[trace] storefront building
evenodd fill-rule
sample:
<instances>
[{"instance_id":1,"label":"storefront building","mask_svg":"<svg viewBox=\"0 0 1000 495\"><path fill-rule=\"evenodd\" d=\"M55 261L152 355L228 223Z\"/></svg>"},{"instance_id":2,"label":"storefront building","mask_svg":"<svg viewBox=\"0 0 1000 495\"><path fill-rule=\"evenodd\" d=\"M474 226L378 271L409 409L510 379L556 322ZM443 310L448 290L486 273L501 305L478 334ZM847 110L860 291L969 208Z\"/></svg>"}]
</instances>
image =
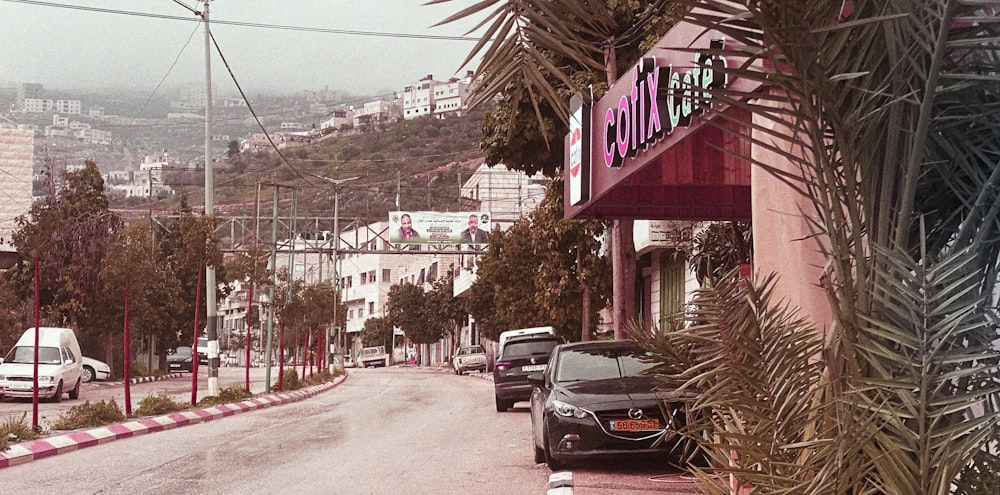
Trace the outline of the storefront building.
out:
<instances>
[{"instance_id":1,"label":"storefront building","mask_svg":"<svg viewBox=\"0 0 1000 495\"><path fill-rule=\"evenodd\" d=\"M622 76L601 99L588 106L584 97L571 100L570 133L566 138L565 215L566 219L617 219L643 221L636 224L638 299L647 326L658 326L666 315L678 310L696 285L685 263L678 263L671 254L674 246L650 241L659 221L752 221L754 242L752 272L759 274L777 273L781 276L774 292L822 326L830 317L824 294L818 285L822 259L809 233L804 213L808 204L787 186L746 159L789 172L794 172L778 151L754 147L746 137L776 124L735 105L725 105L712 95L725 94L735 99L752 98L767 90L745 80L730 79L722 69L745 62L718 56L718 50L726 42L724 34L680 22Z\"/></svg>"}]
</instances>

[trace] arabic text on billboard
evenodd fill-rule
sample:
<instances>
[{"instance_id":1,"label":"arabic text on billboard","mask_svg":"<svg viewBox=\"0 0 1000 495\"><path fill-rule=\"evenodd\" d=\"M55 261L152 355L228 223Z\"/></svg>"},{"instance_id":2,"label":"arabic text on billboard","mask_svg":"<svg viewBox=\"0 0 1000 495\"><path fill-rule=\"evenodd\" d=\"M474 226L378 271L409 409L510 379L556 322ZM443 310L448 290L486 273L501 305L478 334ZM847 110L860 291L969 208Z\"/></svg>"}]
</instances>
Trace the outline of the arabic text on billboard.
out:
<instances>
[{"instance_id":1,"label":"arabic text on billboard","mask_svg":"<svg viewBox=\"0 0 1000 495\"><path fill-rule=\"evenodd\" d=\"M390 242L396 244L488 244L489 232L492 228L492 215L488 212L435 212L419 211L415 212L395 211L389 213L388 225Z\"/></svg>"}]
</instances>

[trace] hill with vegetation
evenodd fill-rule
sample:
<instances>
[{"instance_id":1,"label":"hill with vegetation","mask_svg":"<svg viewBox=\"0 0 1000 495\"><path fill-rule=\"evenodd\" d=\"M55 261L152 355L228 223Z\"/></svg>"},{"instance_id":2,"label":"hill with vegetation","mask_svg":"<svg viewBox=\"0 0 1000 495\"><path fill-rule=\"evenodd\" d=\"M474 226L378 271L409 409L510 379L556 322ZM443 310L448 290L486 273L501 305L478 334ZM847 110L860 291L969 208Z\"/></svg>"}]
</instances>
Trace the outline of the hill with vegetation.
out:
<instances>
[{"instance_id":1,"label":"hill with vegetation","mask_svg":"<svg viewBox=\"0 0 1000 495\"><path fill-rule=\"evenodd\" d=\"M352 179L339 186L339 212L341 221L371 222L386 219L388 211L399 209L452 211L477 207L473 203L461 204L459 189L483 160L480 149L482 112L474 112L463 116L440 119L425 117L329 134L309 145L266 152L233 154L214 166L214 212L220 217L253 217L257 184L261 185L259 215L271 216L275 185L279 186L279 217L291 217L293 198L296 218L310 220L320 218L319 230L331 230L334 205L334 185L321 177L337 180ZM164 179L176 194L153 199L135 198L119 201L112 208L144 215L150 210L155 215L165 215L175 211L183 199L195 211L202 210L204 202L204 175L202 170L169 172Z\"/></svg>"}]
</instances>

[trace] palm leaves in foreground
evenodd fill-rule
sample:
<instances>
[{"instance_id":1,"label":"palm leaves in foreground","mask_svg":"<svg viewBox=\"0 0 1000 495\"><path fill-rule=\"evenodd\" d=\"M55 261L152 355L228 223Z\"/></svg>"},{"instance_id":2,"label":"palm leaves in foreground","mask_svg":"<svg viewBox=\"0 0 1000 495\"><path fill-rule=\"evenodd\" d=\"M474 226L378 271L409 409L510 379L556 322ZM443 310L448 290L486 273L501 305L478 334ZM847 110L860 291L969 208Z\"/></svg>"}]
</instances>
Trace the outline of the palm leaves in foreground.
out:
<instances>
[{"instance_id":1,"label":"palm leaves in foreground","mask_svg":"<svg viewBox=\"0 0 1000 495\"><path fill-rule=\"evenodd\" d=\"M709 493L729 493L728 483L721 483L713 474L733 475L739 483L755 486L755 493L822 494L948 494L974 459L984 467L995 466L997 460L981 448L996 434L1000 417L984 413L983 403L996 394L996 353L971 344L970 335L984 330L977 312L982 303L969 250L950 255L932 268L915 265L905 256L886 254L892 268L878 275L893 287L880 297L884 311L866 333L857 358L873 370L870 376L831 381L827 361L818 359L825 344L816 330L772 297L773 275L756 284L730 276L710 288L699 290L692 308L673 329L656 335L634 327L632 334L664 363L657 371L666 384L699 391L699 398L688 406L689 416L701 419L682 433L703 443L717 470L694 469ZM969 486L964 493L995 493L989 473L968 471L985 491Z\"/></svg>"}]
</instances>

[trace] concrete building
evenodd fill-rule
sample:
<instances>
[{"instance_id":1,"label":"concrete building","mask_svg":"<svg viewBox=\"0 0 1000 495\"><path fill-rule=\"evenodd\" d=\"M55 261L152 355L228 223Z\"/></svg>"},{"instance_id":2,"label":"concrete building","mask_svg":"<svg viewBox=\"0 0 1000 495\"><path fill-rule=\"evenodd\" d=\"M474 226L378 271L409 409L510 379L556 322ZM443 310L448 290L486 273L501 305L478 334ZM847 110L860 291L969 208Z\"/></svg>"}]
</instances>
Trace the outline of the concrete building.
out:
<instances>
[{"instance_id":1,"label":"concrete building","mask_svg":"<svg viewBox=\"0 0 1000 495\"><path fill-rule=\"evenodd\" d=\"M20 216L28 213L32 203L32 187L34 152L34 132L27 130L0 128L0 188L4 193L4 200L0 202L0 269L7 269L16 261L16 253L10 242L11 235L17 228L16 219Z\"/></svg>"},{"instance_id":2,"label":"concrete building","mask_svg":"<svg viewBox=\"0 0 1000 495\"><path fill-rule=\"evenodd\" d=\"M321 131L325 131L327 129L339 130L345 126L353 126L355 112L353 110L346 108L337 108L325 116L325 120L321 122L320 127Z\"/></svg>"}]
</instances>

